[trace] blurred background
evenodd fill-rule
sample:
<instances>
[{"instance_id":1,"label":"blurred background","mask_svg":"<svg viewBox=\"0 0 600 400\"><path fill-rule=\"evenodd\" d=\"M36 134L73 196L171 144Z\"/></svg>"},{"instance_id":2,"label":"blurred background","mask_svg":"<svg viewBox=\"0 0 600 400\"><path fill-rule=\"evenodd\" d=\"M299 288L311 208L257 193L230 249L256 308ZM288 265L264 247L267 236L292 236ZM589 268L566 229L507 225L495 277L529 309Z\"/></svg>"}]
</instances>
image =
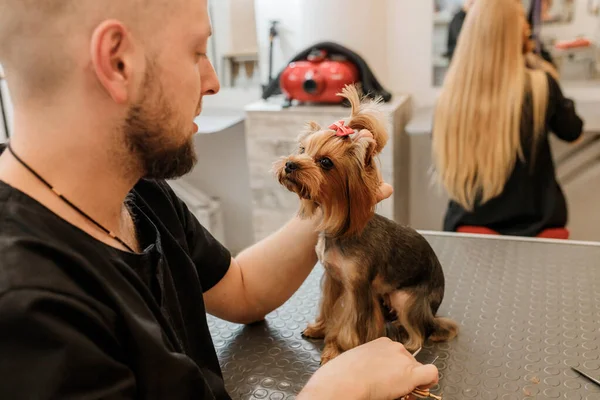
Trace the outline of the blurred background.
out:
<instances>
[{"instance_id":1,"label":"blurred background","mask_svg":"<svg viewBox=\"0 0 600 400\"><path fill-rule=\"evenodd\" d=\"M294 214L297 199L276 183L269 169L272 163L295 148L295 137L306 121L313 119L325 124L346 116L349 111L341 105L289 102L289 96L277 90L265 97L269 87L296 56L319 42L333 42L359 55L384 89L394 97L384 104L390 115L391 140L382 157L384 176L395 188L395 196L379 206L381 213L418 229L441 230L447 199L440 189L431 185L431 125L434 105L449 64L447 42L450 22L463 5L463 0L209 0L209 10L214 32L209 44L209 55L223 86L220 94L205 99L204 112L197 120L200 130L195 140L200 162L189 175L171 183L207 228L235 253L274 230ZM552 141L559 179L569 201L571 239L600 241L600 178L600 88L600 27L599 0L537 0L543 5L536 31L541 44L552 54L560 74L563 91L574 100L579 114L585 121L586 138L575 146ZM2 120L0 138L7 141L13 124L9 90L2 79ZM528 10L532 4L530 0L523 3Z\"/></svg>"}]
</instances>

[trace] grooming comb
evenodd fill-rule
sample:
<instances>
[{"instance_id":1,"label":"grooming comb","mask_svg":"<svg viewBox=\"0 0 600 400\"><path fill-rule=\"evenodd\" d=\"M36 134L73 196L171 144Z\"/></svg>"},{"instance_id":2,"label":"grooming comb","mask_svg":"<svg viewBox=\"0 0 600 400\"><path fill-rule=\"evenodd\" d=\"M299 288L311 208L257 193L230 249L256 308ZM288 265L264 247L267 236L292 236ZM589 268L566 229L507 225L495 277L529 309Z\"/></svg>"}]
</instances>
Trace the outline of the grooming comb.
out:
<instances>
[{"instance_id":1,"label":"grooming comb","mask_svg":"<svg viewBox=\"0 0 600 400\"><path fill-rule=\"evenodd\" d=\"M410 394L402 398L401 400L429 399L439 400L443 400L441 396L435 395L431 393L429 389L422 389L418 388L414 390ZM412 354L414 358L421 352L422 348L421 347ZM434 364L438 357L436 356L430 364Z\"/></svg>"}]
</instances>

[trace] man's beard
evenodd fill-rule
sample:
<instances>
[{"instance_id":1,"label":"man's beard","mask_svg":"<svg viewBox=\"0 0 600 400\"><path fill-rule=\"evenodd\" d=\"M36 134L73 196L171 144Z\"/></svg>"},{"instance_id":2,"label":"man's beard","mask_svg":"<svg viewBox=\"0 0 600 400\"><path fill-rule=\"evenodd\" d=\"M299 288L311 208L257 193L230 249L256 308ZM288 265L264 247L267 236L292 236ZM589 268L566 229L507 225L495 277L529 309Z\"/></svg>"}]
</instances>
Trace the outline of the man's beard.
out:
<instances>
[{"instance_id":1,"label":"man's beard","mask_svg":"<svg viewBox=\"0 0 600 400\"><path fill-rule=\"evenodd\" d=\"M157 74L153 73L154 69L150 63L144 80L141 100L130 108L124 127L125 140L131 156L138 160L136 167L140 169L144 178L151 179L172 179L180 177L192 170L197 160L192 137L181 144L174 142L184 134L185 128L178 126L172 109L165 98Z\"/></svg>"}]
</instances>

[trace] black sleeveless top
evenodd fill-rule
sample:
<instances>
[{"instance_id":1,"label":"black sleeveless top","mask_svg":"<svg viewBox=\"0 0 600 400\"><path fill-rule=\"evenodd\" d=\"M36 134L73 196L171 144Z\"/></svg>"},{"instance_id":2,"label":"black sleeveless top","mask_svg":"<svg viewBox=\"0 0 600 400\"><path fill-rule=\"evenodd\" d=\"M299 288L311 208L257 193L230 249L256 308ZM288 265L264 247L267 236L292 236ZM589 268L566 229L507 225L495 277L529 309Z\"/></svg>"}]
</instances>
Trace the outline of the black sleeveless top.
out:
<instances>
[{"instance_id":1,"label":"black sleeveless top","mask_svg":"<svg viewBox=\"0 0 600 400\"><path fill-rule=\"evenodd\" d=\"M577 140L582 133L583 122L576 113L573 101L564 97L557 81L548 74L549 92L546 131L543 137L538 142L534 151L532 151L533 125L533 106L529 97L525 102L521 128L522 146L525 160L518 160L501 194L485 203L476 205L472 213L466 210L454 201L450 201L444 220L444 231L456 231L458 227L466 225L486 227L505 235L526 236L535 236L545 229L555 227L565 227L568 220L567 204L561 188L556 178L555 169L548 137L550 131L561 139L570 142Z\"/></svg>"}]
</instances>

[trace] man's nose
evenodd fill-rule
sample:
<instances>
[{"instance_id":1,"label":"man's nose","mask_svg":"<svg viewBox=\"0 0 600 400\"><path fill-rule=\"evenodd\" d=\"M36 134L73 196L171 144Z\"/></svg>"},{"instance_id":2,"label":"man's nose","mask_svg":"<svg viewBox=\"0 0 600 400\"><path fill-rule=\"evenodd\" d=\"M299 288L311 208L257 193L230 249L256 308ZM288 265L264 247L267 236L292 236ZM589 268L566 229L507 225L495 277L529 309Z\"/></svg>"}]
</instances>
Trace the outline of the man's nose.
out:
<instances>
[{"instance_id":1,"label":"man's nose","mask_svg":"<svg viewBox=\"0 0 600 400\"><path fill-rule=\"evenodd\" d=\"M285 171L288 175L289 174L299 169L299 165L293 162L289 161L285 163Z\"/></svg>"},{"instance_id":2,"label":"man's nose","mask_svg":"<svg viewBox=\"0 0 600 400\"><path fill-rule=\"evenodd\" d=\"M207 59L202 66L201 82L202 86L202 95L212 95L217 94L220 90L220 84L219 79L213 66L211 62Z\"/></svg>"}]
</instances>

